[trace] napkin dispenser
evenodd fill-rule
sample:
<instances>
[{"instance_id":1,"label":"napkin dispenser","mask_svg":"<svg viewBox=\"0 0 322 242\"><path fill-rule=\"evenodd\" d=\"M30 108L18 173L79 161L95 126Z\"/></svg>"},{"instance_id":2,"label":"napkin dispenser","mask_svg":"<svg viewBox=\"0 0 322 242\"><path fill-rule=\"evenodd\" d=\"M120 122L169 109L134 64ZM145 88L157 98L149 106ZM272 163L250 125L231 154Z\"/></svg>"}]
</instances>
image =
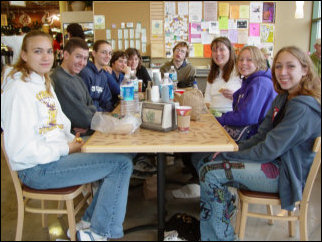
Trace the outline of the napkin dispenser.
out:
<instances>
[{"instance_id":1,"label":"napkin dispenser","mask_svg":"<svg viewBox=\"0 0 322 242\"><path fill-rule=\"evenodd\" d=\"M141 117L142 121L141 128L149 129L153 130L166 132L171 131L177 129L177 118L175 108L175 103L165 103L143 102L142 105Z\"/></svg>"}]
</instances>

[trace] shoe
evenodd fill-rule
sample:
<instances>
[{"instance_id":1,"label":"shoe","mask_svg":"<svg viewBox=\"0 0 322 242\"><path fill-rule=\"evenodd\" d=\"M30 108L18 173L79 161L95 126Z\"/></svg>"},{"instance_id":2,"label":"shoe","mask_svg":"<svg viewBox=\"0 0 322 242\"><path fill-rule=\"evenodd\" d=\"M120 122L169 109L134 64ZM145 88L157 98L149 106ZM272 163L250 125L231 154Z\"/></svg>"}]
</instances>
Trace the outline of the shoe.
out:
<instances>
[{"instance_id":1,"label":"shoe","mask_svg":"<svg viewBox=\"0 0 322 242\"><path fill-rule=\"evenodd\" d=\"M178 232L175 230L171 230L173 231L165 231L164 234L164 241L188 241L183 239L182 239L178 237Z\"/></svg>"},{"instance_id":2,"label":"shoe","mask_svg":"<svg viewBox=\"0 0 322 242\"><path fill-rule=\"evenodd\" d=\"M106 236L102 236L98 234L95 233L89 229L84 229L86 230L81 230L77 231L77 235L76 233L77 239L79 241L107 241L107 237Z\"/></svg>"},{"instance_id":3,"label":"shoe","mask_svg":"<svg viewBox=\"0 0 322 242\"><path fill-rule=\"evenodd\" d=\"M76 232L80 230L89 229L91 224L92 223L82 220L80 220L76 225ZM70 231L68 228L67 233L67 237L70 238Z\"/></svg>"},{"instance_id":4,"label":"shoe","mask_svg":"<svg viewBox=\"0 0 322 242\"><path fill-rule=\"evenodd\" d=\"M136 160L135 164L133 168L134 170L142 172L156 172L157 170L156 166L151 163L151 159L147 156L139 156Z\"/></svg>"},{"instance_id":5,"label":"shoe","mask_svg":"<svg viewBox=\"0 0 322 242\"><path fill-rule=\"evenodd\" d=\"M175 190L172 191L172 195L176 198L196 198L200 197L200 185L198 184L188 184L179 189Z\"/></svg>"},{"instance_id":6,"label":"shoe","mask_svg":"<svg viewBox=\"0 0 322 242\"><path fill-rule=\"evenodd\" d=\"M141 180L143 179L144 180L148 178L153 176L156 172L150 173L152 172L143 172L135 170L133 170L133 174L132 172L131 178L141 179Z\"/></svg>"}]
</instances>

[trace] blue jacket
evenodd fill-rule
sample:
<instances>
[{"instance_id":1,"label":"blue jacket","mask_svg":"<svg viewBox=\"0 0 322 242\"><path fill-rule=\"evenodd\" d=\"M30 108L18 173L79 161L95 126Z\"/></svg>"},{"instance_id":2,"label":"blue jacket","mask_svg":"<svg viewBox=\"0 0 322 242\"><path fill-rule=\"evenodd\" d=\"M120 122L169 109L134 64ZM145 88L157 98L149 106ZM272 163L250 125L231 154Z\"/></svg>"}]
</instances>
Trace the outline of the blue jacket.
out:
<instances>
[{"instance_id":1,"label":"blue jacket","mask_svg":"<svg viewBox=\"0 0 322 242\"><path fill-rule=\"evenodd\" d=\"M114 108L112 101L112 94L109 87L107 78L104 70L97 71L99 70L96 67L92 62L88 61L87 66L81 71L79 75L81 76L87 87L91 97L92 97L93 102L97 109L97 111L111 112Z\"/></svg>"},{"instance_id":2,"label":"blue jacket","mask_svg":"<svg viewBox=\"0 0 322 242\"><path fill-rule=\"evenodd\" d=\"M105 71L105 75L107 76L108 84L110 88L112 95L112 102L114 106L116 106L118 102L118 97L120 93L120 85L123 79L124 79L124 75L122 74L121 73L118 80L115 75L114 70L111 75L110 73ZM121 80L121 82L117 82L120 80Z\"/></svg>"},{"instance_id":3,"label":"blue jacket","mask_svg":"<svg viewBox=\"0 0 322 242\"><path fill-rule=\"evenodd\" d=\"M247 78L243 79L241 88L233 94L233 111L227 112L217 119L222 125L226 125L237 126L241 127L244 126L252 125L252 129L250 133L250 136L254 135L257 131L258 127L263 120L267 112L270 107L272 102L277 95L273 87L273 83L271 79L271 72L269 68L267 71L258 71L254 73Z\"/></svg>"},{"instance_id":4,"label":"blue jacket","mask_svg":"<svg viewBox=\"0 0 322 242\"><path fill-rule=\"evenodd\" d=\"M260 126L257 134L251 138L239 144L239 152L222 153L223 157L229 160L250 162L265 163L276 160L280 162L279 171L280 175L278 188L281 201L282 209L293 210L295 202L302 199L302 194L309 171L315 155L312 151L313 144L316 137L321 136L321 105L312 96L298 96L288 101L285 108L285 113L283 118L278 125L273 128L273 121L276 110L280 109L287 97L285 94L280 94L274 101L264 120Z\"/></svg>"}]
</instances>

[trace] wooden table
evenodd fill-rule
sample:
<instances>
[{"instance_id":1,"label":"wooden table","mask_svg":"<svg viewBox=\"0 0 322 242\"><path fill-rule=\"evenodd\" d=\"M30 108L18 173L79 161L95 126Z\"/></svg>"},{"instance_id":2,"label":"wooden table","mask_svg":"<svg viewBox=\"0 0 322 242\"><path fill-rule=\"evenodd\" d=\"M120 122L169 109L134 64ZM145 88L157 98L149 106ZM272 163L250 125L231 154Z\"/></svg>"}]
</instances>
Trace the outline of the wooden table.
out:
<instances>
[{"instance_id":1,"label":"wooden table","mask_svg":"<svg viewBox=\"0 0 322 242\"><path fill-rule=\"evenodd\" d=\"M164 234L165 220L165 152L209 152L232 151L238 151L238 146L213 116L209 113L202 115L200 121L191 121L189 133L181 133L177 131L165 132L167 133L143 129L138 129L133 135L116 135L106 134L96 131L87 141L82 148L82 152L89 153L157 153L157 169L158 217L158 240L163 241Z\"/></svg>"}]
</instances>

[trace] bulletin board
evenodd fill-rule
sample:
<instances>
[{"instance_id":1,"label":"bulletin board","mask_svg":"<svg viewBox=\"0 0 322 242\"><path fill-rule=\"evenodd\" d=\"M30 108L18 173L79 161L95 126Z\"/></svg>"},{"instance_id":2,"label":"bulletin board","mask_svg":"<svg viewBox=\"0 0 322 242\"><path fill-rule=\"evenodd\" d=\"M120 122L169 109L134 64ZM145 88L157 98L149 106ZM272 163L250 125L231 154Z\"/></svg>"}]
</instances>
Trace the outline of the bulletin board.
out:
<instances>
[{"instance_id":1,"label":"bulletin board","mask_svg":"<svg viewBox=\"0 0 322 242\"><path fill-rule=\"evenodd\" d=\"M210 44L213 39L220 36L224 36L230 39L237 53L245 45L254 45L260 48L265 47L273 57L274 35L276 7L276 2L247 2L241 1L237 2L233 1L190 1L184 2L166 1L164 4L164 44L165 46L164 57L172 57L172 48L178 42L185 41L190 43L190 58L211 58Z\"/></svg>"},{"instance_id":2,"label":"bulletin board","mask_svg":"<svg viewBox=\"0 0 322 242\"><path fill-rule=\"evenodd\" d=\"M101 39L109 41L112 45L114 51L119 49L124 50L128 47L136 48L140 51L141 55L146 55L150 56L151 52L150 43L150 1L127 1L123 2L119 1L93 1L94 25L94 37L95 41ZM129 35L133 34L133 36Z\"/></svg>"}]
</instances>

